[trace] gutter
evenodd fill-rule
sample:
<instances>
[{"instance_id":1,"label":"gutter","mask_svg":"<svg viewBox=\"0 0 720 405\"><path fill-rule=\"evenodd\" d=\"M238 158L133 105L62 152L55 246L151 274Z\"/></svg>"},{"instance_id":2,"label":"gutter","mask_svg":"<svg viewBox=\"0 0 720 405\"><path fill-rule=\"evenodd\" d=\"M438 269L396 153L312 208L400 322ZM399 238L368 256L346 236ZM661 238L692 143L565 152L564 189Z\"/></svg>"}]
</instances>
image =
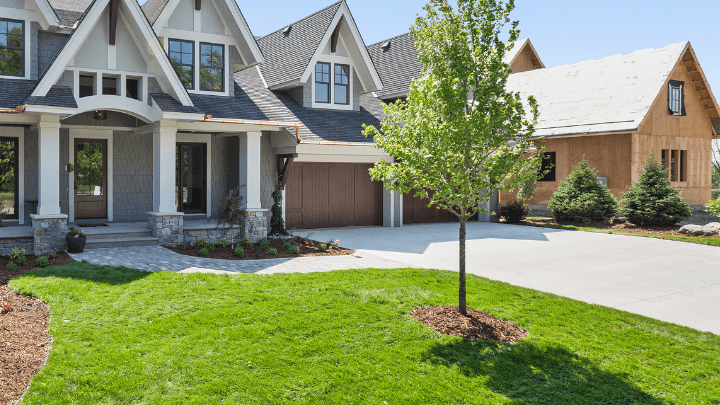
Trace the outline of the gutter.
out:
<instances>
[{"instance_id":1,"label":"gutter","mask_svg":"<svg viewBox=\"0 0 720 405\"><path fill-rule=\"evenodd\" d=\"M303 127L303 124L286 122L270 121L241 120L239 119L220 119L212 118L212 115L205 115L203 122L214 123L244 124L245 125L273 126L276 127L294 127L296 131L295 136L298 142L302 142L299 132L301 127Z\"/></svg>"},{"instance_id":2,"label":"gutter","mask_svg":"<svg viewBox=\"0 0 720 405\"><path fill-rule=\"evenodd\" d=\"M0 109L0 113L13 114L21 114L25 112L25 106L21 105L22 106L18 106L13 109Z\"/></svg>"},{"instance_id":3,"label":"gutter","mask_svg":"<svg viewBox=\"0 0 720 405\"><path fill-rule=\"evenodd\" d=\"M300 144L326 145L330 145L353 146L366 146L375 147L374 143L349 142L343 142L321 141L312 141L300 140Z\"/></svg>"}]
</instances>

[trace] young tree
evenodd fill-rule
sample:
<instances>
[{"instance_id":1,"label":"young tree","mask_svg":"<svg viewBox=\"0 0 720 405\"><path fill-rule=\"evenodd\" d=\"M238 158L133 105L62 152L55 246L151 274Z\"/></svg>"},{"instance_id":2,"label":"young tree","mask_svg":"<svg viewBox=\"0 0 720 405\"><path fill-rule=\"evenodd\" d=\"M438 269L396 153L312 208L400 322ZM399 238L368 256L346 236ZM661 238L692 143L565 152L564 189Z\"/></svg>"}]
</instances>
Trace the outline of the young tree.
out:
<instances>
[{"instance_id":1,"label":"young tree","mask_svg":"<svg viewBox=\"0 0 720 405\"><path fill-rule=\"evenodd\" d=\"M527 116L520 95L505 89L510 69L501 59L518 37L517 22L512 23L507 44L500 39L514 6L514 0L457 0L457 12L447 0L431 0L424 8L426 15L418 17L411 30L423 69L421 77L413 81L407 99L387 106L381 128L367 127L364 135L373 137L375 144L393 157L394 163L380 162L370 172L372 179L386 181L392 189L429 199L431 206L452 212L459 220L459 311L466 315L466 269L465 246L467 219L478 212L488 212L480 207L497 189L510 190L520 183L520 174L532 166L536 170L540 165L539 154L526 155L534 148L531 138L537 118L537 104L532 97L527 100L531 113Z\"/></svg>"}]
</instances>

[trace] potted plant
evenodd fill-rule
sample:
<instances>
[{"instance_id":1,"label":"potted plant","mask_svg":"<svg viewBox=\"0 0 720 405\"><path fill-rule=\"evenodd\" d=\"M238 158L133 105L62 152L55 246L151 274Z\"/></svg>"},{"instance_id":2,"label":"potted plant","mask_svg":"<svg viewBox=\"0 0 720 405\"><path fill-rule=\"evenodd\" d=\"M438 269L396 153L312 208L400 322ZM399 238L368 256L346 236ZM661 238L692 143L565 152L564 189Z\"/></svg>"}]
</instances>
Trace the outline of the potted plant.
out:
<instances>
[{"instance_id":1,"label":"potted plant","mask_svg":"<svg viewBox=\"0 0 720 405\"><path fill-rule=\"evenodd\" d=\"M86 236L82 230L71 227L69 232L66 235L66 239L69 253L82 253L84 249L86 242Z\"/></svg>"}]
</instances>

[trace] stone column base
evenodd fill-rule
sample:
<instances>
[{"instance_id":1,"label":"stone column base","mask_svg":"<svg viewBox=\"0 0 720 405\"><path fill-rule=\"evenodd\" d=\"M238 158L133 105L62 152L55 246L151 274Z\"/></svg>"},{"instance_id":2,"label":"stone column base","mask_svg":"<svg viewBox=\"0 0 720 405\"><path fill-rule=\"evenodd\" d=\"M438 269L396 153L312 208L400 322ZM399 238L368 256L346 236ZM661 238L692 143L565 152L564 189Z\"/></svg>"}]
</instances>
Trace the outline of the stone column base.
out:
<instances>
[{"instance_id":1,"label":"stone column base","mask_svg":"<svg viewBox=\"0 0 720 405\"><path fill-rule=\"evenodd\" d=\"M249 237L254 242L256 242L267 239L268 233L268 209L248 209L249 217L249 224L245 224L244 236Z\"/></svg>"},{"instance_id":2,"label":"stone column base","mask_svg":"<svg viewBox=\"0 0 720 405\"><path fill-rule=\"evenodd\" d=\"M65 250L66 246L66 234L69 230L67 222L68 216L64 214L50 215L39 215L31 214L33 231L33 255L40 256L55 251Z\"/></svg>"},{"instance_id":3,"label":"stone column base","mask_svg":"<svg viewBox=\"0 0 720 405\"><path fill-rule=\"evenodd\" d=\"M148 228L151 230L153 237L158 238L161 244L173 245L177 245L184 242L183 227L183 219L184 213L165 213L147 212L148 224Z\"/></svg>"}]
</instances>

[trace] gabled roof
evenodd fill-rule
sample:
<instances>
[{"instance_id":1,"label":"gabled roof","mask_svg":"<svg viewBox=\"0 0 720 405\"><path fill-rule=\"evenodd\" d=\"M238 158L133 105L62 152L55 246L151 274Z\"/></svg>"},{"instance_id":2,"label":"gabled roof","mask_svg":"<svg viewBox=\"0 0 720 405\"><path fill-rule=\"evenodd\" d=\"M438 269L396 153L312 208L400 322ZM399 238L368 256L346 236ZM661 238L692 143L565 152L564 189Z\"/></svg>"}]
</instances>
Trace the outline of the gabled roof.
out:
<instances>
[{"instance_id":1,"label":"gabled roof","mask_svg":"<svg viewBox=\"0 0 720 405\"><path fill-rule=\"evenodd\" d=\"M616 55L597 60L590 60L571 65L566 65L514 74L509 76L507 88L513 91L519 91L524 99L533 94L539 105L539 118L535 135L545 137L576 134L633 131L639 127L674 70L690 47L688 41L657 49L647 49L628 54Z\"/></svg>"},{"instance_id":2,"label":"gabled roof","mask_svg":"<svg viewBox=\"0 0 720 405\"><path fill-rule=\"evenodd\" d=\"M513 48L507 51L503 58L503 62L511 66L523 52L527 52L537 68L545 68L529 38L524 38L526 39L519 40L515 42Z\"/></svg>"},{"instance_id":3,"label":"gabled roof","mask_svg":"<svg viewBox=\"0 0 720 405\"><path fill-rule=\"evenodd\" d=\"M304 73L330 26L342 2L342 0L289 25L290 29L287 34L283 33L284 27L259 39L258 41L266 61L260 65L260 70L267 84L271 88L300 78Z\"/></svg>"},{"instance_id":4,"label":"gabled roof","mask_svg":"<svg viewBox=\"0 0 720 405\"><path fill-rule=\"evenodd\" d=\"M120 11L127 15L129 24L128 29L137 31L138 37L146 41L142 49L154 57L150 64L165 74L157 76L158 81L182 104L187 106L192 104L188 94L176 73L150 25L139 6L136 0L120 0ZM70 61L83 44L91 32L95 24L101 17L108 6L110 0L93 0L89 8L85 11L77 27L46 70L32 93L33 97L45 97L63 72ZM62 1L73 1L71 0L58 0Z\"/></svg>"},{"instance_id":5,"label":"gabled roof","mask_svg":"<svg viewBox=\"0 0 720 405\"><path fill-rule=\"evenodd\" d=\"M152 25L156 22L164 8L165 8L169 0L149 0L141 6L144 13Z\"/></svg>"},{"instance_id":6,"label":"gabled roof","mask_svg":"<svg viewBox=\"0 0 720 405\"><path fill-rule=\"evenodd\" d=\"M404 96L409 92L410 85L413 79L420 77L422 70L421 65L418 59L418 53L414 45L415 41L411 33L407 33L370 45L367 48L370 55L382 80L384 86L381 91L376 91L377 96L382 99Z\"/></svg>"}]
</instances>

